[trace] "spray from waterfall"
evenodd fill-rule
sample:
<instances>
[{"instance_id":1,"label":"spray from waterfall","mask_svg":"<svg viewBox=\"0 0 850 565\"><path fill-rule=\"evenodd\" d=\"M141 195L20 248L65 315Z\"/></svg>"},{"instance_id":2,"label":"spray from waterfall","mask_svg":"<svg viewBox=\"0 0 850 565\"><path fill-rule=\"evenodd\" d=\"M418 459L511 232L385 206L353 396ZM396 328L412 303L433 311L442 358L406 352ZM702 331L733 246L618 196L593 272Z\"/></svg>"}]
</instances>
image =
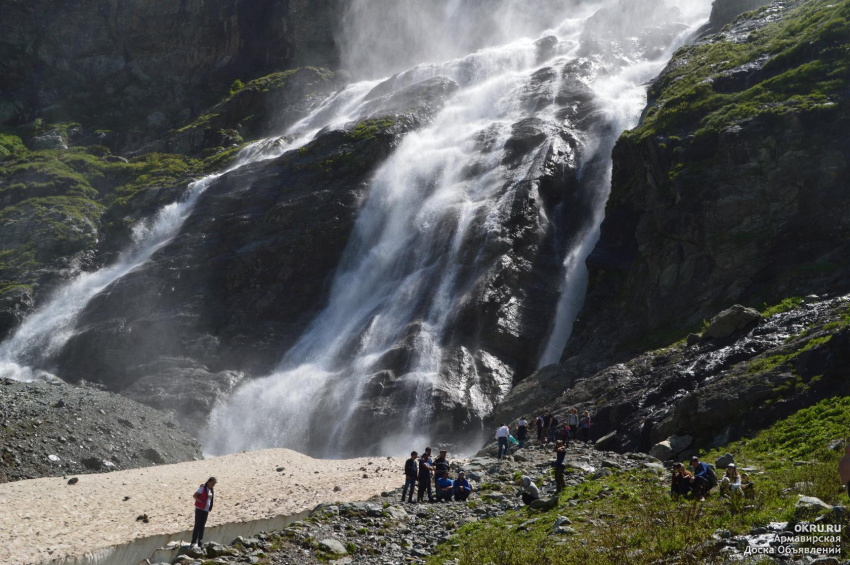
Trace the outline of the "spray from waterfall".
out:
<instances>
[{"instance_id":1,"label":"spray from waterfall","mask_svg":"<svg viewBox=\"0 0 850 565\"><path fill-rule=\"evenodd\" d=\"M610 183L610 149L619 132L636 120L645 101L645 81L661 71L667 53L691 23L705 20L709 0L693 0L701 9L683 13L662 2L646 0L548 3L538 14L531 10L517 17L519 2L444 1L425 9L418 1L371 2L354 0L344 40L347 63L356 76L369 76L413 62L423 63L390 78L385 84L396 90L434 76L446 76L461 85L429 125L406 136L374 176L324 307L272 374L246 384L214 408L201 441L212 455L279 445L331 457L352 453L404 453L414 441L428 437L437 413L436 399L448 396L482 419L511 388L516 369L484 350L473 352L462 346L448 358L444 343L455 313L462 307L482 251L470 246L500 239L518 191L538 162L528 158L513 168L505 164L502 149L512 134L512 126L531 116L558 129L572 127L582 146L584 186L593 192L587 213L567 247L562 299L552 337L541 358L556 358L583 296L585 282L580 267L596 240ZM555 103L532 108L522 102L525 93L537 89L538 70L561 67L578 58L603 70L581 77L593 91L592 111L601 114L597 131L581 131L564 121ZM363 403L369 388L397 390L406 403L370 411ZM470 35L445 33L446 26L478 18L489 5L484 28L469 21ZM541 58L540 39L555 36L555 47ZM571 150L554 133L551 146L566 156ZM555 99L563 85L556 80L547 96ZM382 422L402 422L390 430ZM378 21L385 32L374 33Z\"/></svg>"},{"instance_id":2,"label":"spray from waterfall","mask_svg":"<svg viewBox=\"0 0 850 565\"><path fill-rule=\"evenodd\" d=\"M289 128L283 136L260 140L242 149L233 164L224 171L212 174L189 184L181 199L165 206L152 217L133 226L131 243L114 263L93 272L83 272L57 289L44 305L28 316L12 335L0 345L0 376L22 381L28 381L52 377L50 362L74 334L76 319L94 297L108 289L111 285L146 262L161 248L169 243L178 233L203 193L220 177L249 164L278 157L287 151L295 150L310 141L321 128L337 122L345 122L350 119L349 112L355 111L370 84L364 83L351 88L345 89L328 98L307 116Z\"/></svg>"}]
</instances>

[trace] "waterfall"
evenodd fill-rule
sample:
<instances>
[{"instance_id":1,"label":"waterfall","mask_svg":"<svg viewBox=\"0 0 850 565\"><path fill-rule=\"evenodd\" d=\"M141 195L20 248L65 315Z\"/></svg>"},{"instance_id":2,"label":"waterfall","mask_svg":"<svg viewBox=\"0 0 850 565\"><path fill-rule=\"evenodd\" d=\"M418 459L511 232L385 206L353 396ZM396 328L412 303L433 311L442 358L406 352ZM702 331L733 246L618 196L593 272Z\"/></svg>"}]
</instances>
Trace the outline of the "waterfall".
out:
<instances>
[{"instance_id":1,"label":"waterfall","mask_svg":"<svg viewBox=\"0 0 850 565\"><path fill-rule=\"evenodd\" d=\"M408 135L374 175L343 258L335 274L327 304L272 374L248 383L214 408L202 441L209 454L282 446L331 457L358 452L403 453L427 438L434 419L434 392L442 385L446 364L444 342L453 315L462 305L482 252L469 245L501 239L518 189L540 163L527 158L514 168L505 165L502 149L512 134L512 126L531 116L555 128L566 127L556 104L531 109L520 101L534 87L538 71L580 59L598 64L600 71L581 78L593 93L592 109L602 115L594 132L567 124L582 144L582 184L592 191L590 209L566 244L562 297L548 344L541 351L540 362L557 360L583 296L586 279L582 264L596 241L610 185L610 151L617 136L636 121L645 102L645 83L662 69L671 52L708 13L709 1L677 2L556 2L560 19L552 21L553 9L542 11L534 27L526 14L520 25L495 26L497 34L467 38L435 51L450 54L460 48L483 47L469 54L434 63L429 27L436 27L439 41L449 40L438 22L445 22L465 6L480 9L480 2L443 2L426 15L417 3L400 2L401 7L355 0L351 21L366 28L349 30L349 60L363 67L362 76L374 76L384 51L392 66L421 57L424 62L388 80L396 90L434 76L447 76L461 86L429 125ZM505 395L512 385L513 368L483 351L476 359L462 347L461 360L471 367L465 376L453 375L452 384L471 412L483 418L493 406L493 387ZM403 391L406 404L385 409L401 423L392 429L380 428L382 413L370 420L362 403L367 387L383 386L384 361L402 342L411 353L392 386ZM401 18L400 26L380 19L380 26L401 30L400 35L371 42L381 7L387 7L388 18ZM515 17L516 2L492 2L489 20ZM556 47L541 58L540 39L556 36ZM554 132L548 141L566 156L570 150ZM488 365L488 381L476 370L476 363ZM555 82L551 99L563 85ZM417 27L420 15L427 25Z\"/></svg>"},{"instance_id":2,"label":"waterfall","mask_svg":"<svg viewBox=\"0 0 850 565\"><path fill-rule=\"evenodd\" d=\"M364 93L368 91L370 83L362 83L343 90L328 98L307 116L289 128L284 134L255 142L241 150L230 168L189 183L181 199L166 205L150 218L135 225L132 231L132 242L120 255L117 261L96 271L81 273L57 289L46 302L26 318L13 334L0 345L0 376L22 381L28 381L51 377L51 371L62 373L50 366L51 360L74 334L74 324L78 316L93 298L115 282L143 264L176 236L200 197L216 179L252 163L275 158L287 151L296 150L311 140L321 128L331 124L351 120L349 113L356 110Z\"/></svg>"}]
</instances>

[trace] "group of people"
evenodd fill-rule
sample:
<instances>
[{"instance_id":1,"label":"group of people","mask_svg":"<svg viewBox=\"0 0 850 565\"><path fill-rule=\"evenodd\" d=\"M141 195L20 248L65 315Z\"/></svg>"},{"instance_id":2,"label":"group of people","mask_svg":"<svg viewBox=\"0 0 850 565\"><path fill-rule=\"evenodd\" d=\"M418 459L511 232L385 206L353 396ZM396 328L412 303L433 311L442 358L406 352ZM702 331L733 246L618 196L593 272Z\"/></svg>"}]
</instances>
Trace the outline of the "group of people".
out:
<instances>
[{"instance_id":1,"label":"group of people","mask_svg":"<svg viewBox=\"0 0 850 565\"><path fill-rule=\"evenodd\" d=\"M421 457L416 451L411 452L410 458L405 461L405 481L401 498L402 502L413 503L414 490L417 490L417 503L424 503L424 494L428 494L428 502L435 502L466 501L474 489L466 478L463 470L459 471L456 479L452 480L450 473L450 467L446 450L441 450L438 457L432 461L431 456L432 451L430 447L426 447ZM435 480L433 492L431 487L432 476Z\"/></svg>"},{"instance_id":2,"label":"group of people","mask_svg":"<svg viewBox=\"0 0 850 565\"><path fill-rule=\"evenodd\" d=\"M703 501L710 490L718 484L717 478L713 468L709 465L700 461L698 456L693 456L690 461L690 465L693 471L688 471L683 463L676 463L672 469L671 494L675 497L681 496L698 498ZM733 498L742 497L751 498L754 493L754 486L747 473L739 473L734 463L728 463L724 477L720 482L720 496Z\"/></svg>"},{"instance_id":3,"label":"group of people","mask_svg":"<svg viewBox=\"0 0 850 565\"><path fill-rule=\"evenodd\" d=\"M590 413L586 409L580 417L577 408L573 407L569 411L564 422L559 422L558 418L548 410L534 418L537 431L537 438L540 443L560 442L566 446L572 439L579 439L585 443L589 442L589 432L591 425ZM496 436L498 447L498 460L509 454L512 443L520 448L524 447L528 440L529 423L523 415L518 422L516 439L511 433L510 428L505 422L497 429Z\"/></svg>"}]
</instances>

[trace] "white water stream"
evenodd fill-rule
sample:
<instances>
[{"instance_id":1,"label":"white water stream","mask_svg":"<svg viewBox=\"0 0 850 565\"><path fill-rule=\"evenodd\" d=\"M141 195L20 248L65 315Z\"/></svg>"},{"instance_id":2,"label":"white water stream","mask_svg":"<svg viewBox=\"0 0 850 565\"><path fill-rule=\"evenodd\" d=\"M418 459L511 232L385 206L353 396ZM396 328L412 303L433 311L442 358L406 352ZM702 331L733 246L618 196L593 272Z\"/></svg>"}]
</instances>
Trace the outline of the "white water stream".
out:
<instances>
[{"instance_id":1,"label":"white water stream","mask_svg":"<svg viewBox=\"0 0 850 565\"><path fill-rule=\"evenodd\" d=\"M369 78L421 62L395 77L394 91L432 77L448 77L461 86L427 126L407 135L374 175L342 261L334 276L327 304L272 374L249 382L214 409L202 440L209 454L280 446L333 456L352 451L351 434L366 387L372 385L382 359L404 340L413 352L398 385L409 393L407 405L393 408L406 414L404 426L380 432L368 449L389 454L409 451L411 442L426 438L434 417L434 388L445 385L445 352L442 345L453 314L462 306L468 290L464 272L477 259L467 243L501 238L519 184L535 164L528 158L512 169L503 163L503 150L515 124L531 116L570 129L581 143L581 183L593 190L592 216L566 249L561 296L548 344L541 348L539 366L557 361L583 299L586 285L585 259L597 241L610 184L610 151L619 133L636 124L646 99L646 82L659 73L671 54L707 16L711 0L527 0L440 0L438 12L415 0L353 0L344 40L344 59ZM178 233L202 193L225 171L189 184L185 196L136 228L133 245L112 265L70 281L24 322L12 337L0 345L0 374L27 381L53 369L48 363L73 334L75 319L93 297L152 257ZM526 92L537 88L535 73L549 66L558 71L576 57L591 61L602 70L581 78L593 92L593 110L603 114L599 131L585 131L560 119L557 103L531 109L521 102ZM365 97L379 81L366 79L338 92L287 132L288 143L267 139L246 149L231 170L302 146L319 131L375 111L374 104L365 107ZM513 370L494 356L481 352L477 361L489 367L485 376L474 368L450 384L468 406L471 413L484 417L512 385ZM556 36L556 46L542 58L536 39ZM561 85L556 80L548 97L553 100ZM486 12L486 25L474 21ZM475 32L463 33L468 23ZM306 427L320 432L306 435Z\"/></svg>"},{"instance_id":2,"label":"white water stream","mask_svg":"<svg viewBox=\"0 0 850 565\"><path fill-rule=\"evenodd\" d=\"M462 87L428 126L407 136L376 173L343 260L336 273L327 306L282 361L275 373L247 384L214 410L202 440L208 452L216 454L278 446L307 451L333 457L356 450L384 453L404 453L427 438L433 415L433 392L440 384L445 359L442 343L450 319L466 297L460 274L472 259L463 243L499 237L513 201L516 184L505 193L504 185L521 180L533 164L529 159L512 172L506 172L502 151L482 150L478 141L482 132L490 132L493 147L502 148L511 134L511 126L529 115L553 122L559 108L553 105L531 113L520 101L533 84L535 72L546 66L558 68L576 56L600 59L610 71L590 78L595 104L605 115L603 132L592 132L583 139L588 174L595 191L594 217L567 254L562 297L552 334L540 364L557 361L585 292L584 261L596 241L610 184L610 151L619 133L635 124L646 101L646 82L661 71L671 52L708 13L708 1L678 2L687 9L681 12L656 2L637 2L652 15L639 21L625 21L634 15L634 4L610 1L563 3L568 15L551 30L551 21L538 21L537 33L440 63L422 64L395 77L395 89L435 76L450 77ZM365 389L373 384L383 357L403 340L413 343L414 353L400 379L410 401L393 409L407 413L398 429L383 429L365 444L353 449L352 442L364 440L353 432ZM471 412L485 416L494 401L483 392L483 379L473 371L472 377L452 384L465 396ZM668 40L648 58L621 50L640 41L629 36L655 32ZM588 18L601 7L613 8L602 15L604 33L589 41L585 35ZM491 374L504 395L511 388L512 371L494 359ZM539 61L535 39L553 35L559 40L547 61ZM660 25L672 18L682 24L677 35ZM529 32L526 20L520 31Z\"/></svg>"}]
</instances>

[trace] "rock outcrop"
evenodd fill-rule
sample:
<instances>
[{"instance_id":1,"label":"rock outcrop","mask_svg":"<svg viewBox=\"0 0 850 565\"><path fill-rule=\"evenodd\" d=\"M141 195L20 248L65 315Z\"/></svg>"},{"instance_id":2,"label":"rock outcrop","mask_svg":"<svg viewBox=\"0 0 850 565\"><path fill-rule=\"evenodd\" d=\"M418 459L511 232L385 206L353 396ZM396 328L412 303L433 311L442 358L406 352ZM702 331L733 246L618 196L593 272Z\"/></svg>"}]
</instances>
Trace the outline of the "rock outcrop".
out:
<instances>
[{"instance_id":1,"label":"rock outcrop","mask_svg":"<svg viewBox=\"0 0 850 565\"><path fill-rule=\"evenodd\" d=\"M776 421L825 398L850 394L845 370L850 362L850 297L799 305L791 310L774 314L756 325L724 339L703 340L689 345L685 340L608 367L586 378L574 378L576 371L570 362L546 368L514 388L494 414L498 421L511 421L523 414L527 416L547 398L558 395L556 402L547 406L562 420L567 409L572 406L590 410L593 415L592 440L616 432L609 445L625 451L650 451L659 458L684 456L700 448L721 446L733 440L766 427Z\"/></svg>"},{"instance_id":2,"label":"rock outcrop","mask_svg":"<svg viewBox=\"0 0 850 565\"><path fill-rule=\"evenodd\" d=\"M847 6L836 7L815 2L775 2L717 35L680 50L650 89L651 103L640 126L622 137L615 148L612 188L599 243L588 260L590 283L585 304L562 360L583 355L588 360L578 372L583 375L648 348L660 347L699 327L702 320L735 303L759 307L794 296L845 292L850 266L846 260L850 230L845 177L850 173L850 143L845 133L849 124L846 83L830 80L833 66L846 79L847 63L835 54L848 44ZM838 29L830 30L817 24L837 15ZM807 76L807 68L821 69Z\"/></svg>"},{"instance_id":3,"label":"rock outcrop","mask_svg":"<svg viewBox=\"0 0 850 565\"><path fill-rule=\"evenodd\" d=\"M218 0L203 2L157 2L150 0L127 2L85 0L71 3L40 0L29 2L6 2L0 10L0 123L25 123L39 117L52 121L76 120L90 126L120 130L162 131L186 121L211 102L209 85L250 79L278 70L305 64L335 65L338 60L334 36L344 6L340 1Z\"/></svg>"},{"instance_id":4,"label":"rock outcrop","mask_svg":"<svg viewBox=\"0 0 850 565\"><path fill-rule=\"evenodd\" d=\"M183 430L170 416L117 395L95 389L74 387L58 381L46 383L22 383L0 378L0 482L51 476L103 472L202 459L200 447L195 439Z\"/></svg>"}]
</instances>

